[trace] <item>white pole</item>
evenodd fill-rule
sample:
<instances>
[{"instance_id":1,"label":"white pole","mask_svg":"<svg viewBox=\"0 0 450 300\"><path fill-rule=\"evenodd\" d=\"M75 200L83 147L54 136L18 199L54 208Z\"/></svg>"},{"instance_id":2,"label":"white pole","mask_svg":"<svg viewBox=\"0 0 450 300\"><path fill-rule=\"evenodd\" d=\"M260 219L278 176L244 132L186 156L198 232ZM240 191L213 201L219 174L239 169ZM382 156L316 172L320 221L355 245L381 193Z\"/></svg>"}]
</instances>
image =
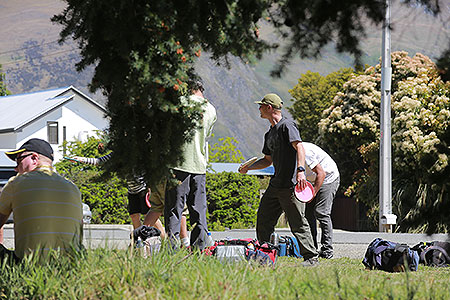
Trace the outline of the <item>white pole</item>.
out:
<instances>
[{"instance_id":1,"label":"white pole","mask_svg":"<svg viewBox=\"0 0 450 300\"><path fill-rule=\"evenodd\" d=\"M392 161L391 150L391 79L392 75L391 60L390 16L390 0L386 0L386 10L385 21L383 27L382 45L381 92L380 123L380 139L379 192L379 202L380 206L379 213L379 232L392 231L392 225L396 223L396 216L392 214L392 176L391 165Z\"/></svg>"}]
</instances>

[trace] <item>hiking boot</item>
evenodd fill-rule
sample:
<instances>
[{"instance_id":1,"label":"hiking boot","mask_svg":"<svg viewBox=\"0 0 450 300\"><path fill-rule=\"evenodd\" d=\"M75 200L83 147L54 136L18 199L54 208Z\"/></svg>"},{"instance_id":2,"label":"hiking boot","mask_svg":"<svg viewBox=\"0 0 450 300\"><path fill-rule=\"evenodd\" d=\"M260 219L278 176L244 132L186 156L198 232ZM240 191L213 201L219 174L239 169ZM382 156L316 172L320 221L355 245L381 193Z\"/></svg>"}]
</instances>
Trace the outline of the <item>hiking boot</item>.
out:
<instances>
[{"instance_id":1,"label":"hiking boot","mask_svg":"<svg viewBox=\"0 0 450 300\"><path fill-rule=\"evenodd\" d=\"M319 255L319 257L327 259L332 259L333 257L333 253L327 252L320 252Z\"/></svg>"},{"instance_id":2,"label":"hiking boot","mask_svg":"<svg viewBox=\"0 0 450 300\"><path fill-rule=\"evenodd\" d=\"M319 263L317 255L316 257L311 257L313 258L306 259L302 262L301 263L302 266L307 267L313 267L318 265Z\"/></svg>"}]
</instances>

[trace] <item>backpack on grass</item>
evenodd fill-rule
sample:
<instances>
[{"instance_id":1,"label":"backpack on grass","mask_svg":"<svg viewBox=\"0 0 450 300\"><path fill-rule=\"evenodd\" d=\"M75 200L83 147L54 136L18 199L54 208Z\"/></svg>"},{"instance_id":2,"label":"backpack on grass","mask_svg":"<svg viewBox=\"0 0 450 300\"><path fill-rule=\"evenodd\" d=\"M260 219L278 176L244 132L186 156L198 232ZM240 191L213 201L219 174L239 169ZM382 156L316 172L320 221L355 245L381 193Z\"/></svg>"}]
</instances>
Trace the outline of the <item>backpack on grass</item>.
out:
<instances>
[{"instance_id":1,"label":"backpack on grass","mask_svg":"<svg viewBox=\"0 0 450 300\"><path fill-rule=\"evenodd\" d=\"M281 236L280 235L278 244L279 250L278 256L288 256L292 257L301 258L302 256L300 253L300 248L298 242L296 238L291 236Z\"/></svg>"},{"instance_id":2,"label":"backpack on grass","mask_svg":"<svg viewBox=\"0 0 450 300\"><path fill-rule=\"evenodd\" d=\"M362 263L365 265L367 269L373 269L382 270L390 272L403 272L406 270L413 271L417 271L419 260L419 256L417 251L411 249L408 245L387 241L380 238L375 238L369 245Z\"/></svg>"},{"instance_id":3,"label":"backpack on grass","mask_svg":"<svg viewBox=\"0 0 450 300\"><path fill-rule=\"evenodd\" d=\"M442 267L450 267L450 243L448 242L432 241L434 242L422 242L414 246L412 249L418 252L419 256L419 262L427 266Z\"/></svg>"}]
</instances>

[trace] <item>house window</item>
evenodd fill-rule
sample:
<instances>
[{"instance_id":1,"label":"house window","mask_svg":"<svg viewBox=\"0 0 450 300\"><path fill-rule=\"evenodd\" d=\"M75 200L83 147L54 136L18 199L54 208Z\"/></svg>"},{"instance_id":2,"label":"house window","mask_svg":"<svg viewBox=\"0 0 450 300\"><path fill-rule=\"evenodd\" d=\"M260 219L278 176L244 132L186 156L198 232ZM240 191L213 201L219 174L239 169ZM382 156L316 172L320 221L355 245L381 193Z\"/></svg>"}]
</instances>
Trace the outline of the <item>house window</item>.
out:
<instances>
[{"instance_id":1,"label":"house window","mask_svg":"<svg viewBox=\"0 0 450 300\"><path fill-rule=\"evenodd\" d=\"M47 123L47 127L48 141L50 144L58 144L58 122L54 121L48 121Z\"/></svg>"}]
</instances>

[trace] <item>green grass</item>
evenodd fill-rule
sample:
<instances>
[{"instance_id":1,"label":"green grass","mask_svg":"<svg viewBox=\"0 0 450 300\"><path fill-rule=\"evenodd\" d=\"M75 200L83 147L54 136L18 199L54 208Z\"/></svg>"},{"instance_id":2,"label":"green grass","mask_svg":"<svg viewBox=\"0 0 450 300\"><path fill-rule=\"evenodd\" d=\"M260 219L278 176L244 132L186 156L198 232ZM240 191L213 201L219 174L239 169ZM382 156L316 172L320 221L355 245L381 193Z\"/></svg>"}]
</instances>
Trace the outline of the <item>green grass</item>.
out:
<instances>
[{"instance_id":1,"label":"green grass","mask_svg":"<svg viewBox=\"0 0 450 300\"><path fill-rule=\"evenodd\" d=\"M433 268L421 266L417 272L399 273L392 273L365 270L360 260L344 258L329 260L321 260L319 266L310 268L301 267L299 259L282 257L278 259L274 268L260 266L255 263L222 263L215 258L197 254L190 255L185 250L174 254L164 251L150 258L141 258L135 251L94 249L73 260L55 255L51 262L40 264L30 260L13 267L3 265L0 272L0 298L5 299L445 299L450 297L450 268Z\"/></svg>"}]
</instances>

